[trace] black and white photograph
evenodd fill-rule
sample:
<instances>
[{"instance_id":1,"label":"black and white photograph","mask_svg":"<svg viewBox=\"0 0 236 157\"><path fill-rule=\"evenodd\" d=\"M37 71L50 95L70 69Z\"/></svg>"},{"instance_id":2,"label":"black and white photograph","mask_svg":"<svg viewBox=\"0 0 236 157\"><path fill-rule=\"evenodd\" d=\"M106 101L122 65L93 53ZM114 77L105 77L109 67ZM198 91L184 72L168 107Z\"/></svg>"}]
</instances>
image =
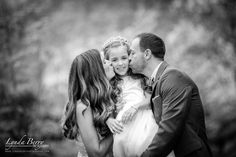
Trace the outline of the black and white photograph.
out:
<instances>
[{"instance_id":1,"label":"black and white photograph","mask_svg":"<svg viewBox=\"0 0 236 157\"><path fill-rule=\"evenodd\" d=\"M232 0L112 0L0 0L0 156L5 157L236 157L236 152L236 1Z\"/></svg>"}]
</instances>

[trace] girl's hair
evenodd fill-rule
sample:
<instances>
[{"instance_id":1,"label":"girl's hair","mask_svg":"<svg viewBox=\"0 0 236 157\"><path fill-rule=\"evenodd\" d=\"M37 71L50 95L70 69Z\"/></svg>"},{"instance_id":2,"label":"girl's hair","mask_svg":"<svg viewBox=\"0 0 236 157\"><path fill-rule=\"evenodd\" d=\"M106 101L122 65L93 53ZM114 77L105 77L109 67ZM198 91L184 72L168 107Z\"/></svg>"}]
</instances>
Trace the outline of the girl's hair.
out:
<instances>
[{"instance_id":1,"label":"girl's hair","mask_svg":"<svg viewBox=\"0 0 236 157\"><path fill-rule=\"evenodd\" d=\"M79 55L74 59L70 69L68 93L69 101L66 105L64 115L62 119L62 124L65 137L72 139L76 139L79 134L78 130L78 126L76 118L76 105L78 100L79 100L88 107L89 106L91 107L93 114L95 128L99 131L101 135L105 135L110 132L105 124L105 120L111 115L114 109L114 103L111 97L112 95L112 89L107 78L104 70L103 65L99 51L95 49L91 49ZM84 113L85 109L82 113Z\"/></svg>"},{"instance_id":2,"label":"girl's hair","mask_svg":"<svg viewBox=\"0 0 236 157\"><path fill-rule=\"evenodd\" d=\"M129 41L123 37L118 36L116 37L112 37L105 42L102 49L104 54L105 59L109 60L110 49L115 47L124 46L127 48L127 52L129 56L131 52ZM119 98L122 91L121 87L119 87L119 85L122 80L122 79L117 73L110 81L111 84L113 89L115 101L115 103L117 102ZM144 91L148 88L147 85L147 77L142 74L134 74L131 69L130 67L127 72L127 75L134 79L140 79L141 83L141 86Z\"/></svg>"}]
</instances>

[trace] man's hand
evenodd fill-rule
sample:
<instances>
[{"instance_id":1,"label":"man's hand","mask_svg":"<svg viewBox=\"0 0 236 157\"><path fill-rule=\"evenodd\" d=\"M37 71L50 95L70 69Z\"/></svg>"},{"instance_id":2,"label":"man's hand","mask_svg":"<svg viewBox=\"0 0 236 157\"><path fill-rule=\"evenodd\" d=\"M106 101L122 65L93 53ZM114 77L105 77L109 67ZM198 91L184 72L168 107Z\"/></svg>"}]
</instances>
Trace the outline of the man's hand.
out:
<instances>
[{"instance_id":1,"label":"man's hand","mask_svg":"<svg viewBox=\"0 0 236 157\"><path fill-rule=\"evenodd\" d=\"M106 123L110 130L113 134L117 133L118 134L122 132L123 130L123 125L117 120L113 118L109 117L107 121L106 122Z\"/></svg>"}]
</instances>

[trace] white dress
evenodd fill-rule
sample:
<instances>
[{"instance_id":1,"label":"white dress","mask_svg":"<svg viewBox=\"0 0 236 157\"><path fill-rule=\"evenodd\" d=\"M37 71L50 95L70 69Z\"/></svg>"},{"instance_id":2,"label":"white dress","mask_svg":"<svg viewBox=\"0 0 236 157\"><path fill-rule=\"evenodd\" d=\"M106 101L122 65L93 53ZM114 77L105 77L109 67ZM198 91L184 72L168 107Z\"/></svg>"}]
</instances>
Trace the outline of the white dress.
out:
<instances>
[{"instance_id":1,"label":"white dress","mask_svg":"<svg viewBox=\"0 0 236 157\"><path fill-rule=\"evenodd\" d=\"M158 129L158 126L155 121L153 113L150 107L150 105L142 109L139 109L135 116L131 121L126 124L124 124L124 128L122 133L114 135L113 151L114 157L137 157L141 155L147 148L152 141ZM131 106L136 104L139 103L145 99L144 92L143 94L143 89L141 87L140 80L135 80L128 76L127 76L123 78L122 87L121 85L122 90L122 94L121 95L122 99L126 102L124 106L120 112L118 114L116 118L117 120L121 120L123 113L128 110Z\"/></svg>"}]
</instances>

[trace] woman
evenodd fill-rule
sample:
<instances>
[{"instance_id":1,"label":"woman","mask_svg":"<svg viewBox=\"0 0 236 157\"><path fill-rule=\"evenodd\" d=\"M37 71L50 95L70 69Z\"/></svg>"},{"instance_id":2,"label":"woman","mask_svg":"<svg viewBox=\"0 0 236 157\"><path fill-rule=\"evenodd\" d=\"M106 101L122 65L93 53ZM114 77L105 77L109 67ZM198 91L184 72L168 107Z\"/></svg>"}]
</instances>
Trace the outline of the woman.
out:
<instances>
[{"instance_id":1,"label":"woman","mask_svg":"<svg viewBox=\"0 0 236 157\"><path fill-rule=\"evenodd\" d=\"M150 144L158 129L158 125L156 123L152 112L149 104L150 102L150 92L145 89L146 85L146 78L142 75L133 74L129 66L129 59L130 49L126 39L119 37L114 37L106 42L103 48L105 59L111 61L115 73L115 77L110 80L111 84L117 96L117 101L125 102L124 107L120 110L118 112L116 119L110 118L107 121L107 123L112 132L116 133L117 132L114 136L113 151L114 157L133 157L140 156L148 146ZM119 129L116 129L120 127L116 125L121 122L124 126L122 133Z\"/></svg>"},{"instance_id":2,"label":"woman","mask_svg":"<svg viewBox=\"0 0 236 157\"><path fill-rule=\"evenodd\" d=\"M80 134L81 137L89 157L109 156L109 152L111 152L111 148L113 140L112 135L105 123L106 119L113 114L114 104L112 98L112 89L107 78L108 77L110 78L114 76L114 73L111 66L105 62L104 69L100 54L98 50L93 49L85 52L77 56L74 60L71 66L69 77L69 86L68 91L69 101L66 107L63 120L63 128L64 134L67 138L72 139L77 139ZM106 78L105 69L107 72L107 76Z\"/></svg>"}]
</instances>

